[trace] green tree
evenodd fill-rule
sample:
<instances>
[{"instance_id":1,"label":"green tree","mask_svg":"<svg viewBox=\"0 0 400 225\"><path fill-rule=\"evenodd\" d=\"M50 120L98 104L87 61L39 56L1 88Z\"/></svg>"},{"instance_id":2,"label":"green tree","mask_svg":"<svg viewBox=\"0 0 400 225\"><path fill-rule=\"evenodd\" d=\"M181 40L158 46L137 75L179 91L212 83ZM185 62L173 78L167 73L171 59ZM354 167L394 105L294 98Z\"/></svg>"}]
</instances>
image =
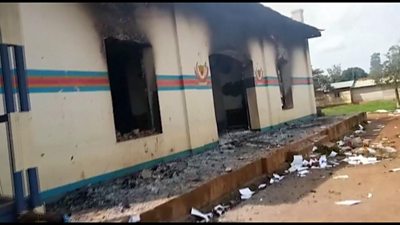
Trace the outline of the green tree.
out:
<instances>
[{"instance_id":1,"label":"green tree","mask_svg":"<svg viewBox=\"0 0 400 225\"><path fill-rule=\"evenodd\" d=\"M352 67L347 69L342 72L340 81L345 81L356 80L363 77L367 77L368 75L362 68L356 67Z\"/></svg>"},{"instance_id":2,"label":"green tree","mask_svg":"<svg viewBox=\"0 0 400 225\"><path fill-rule=\"evenodd\" d=\"M399 45L395 45L391 47L390 47L387 53L386 54L386 59L383 64L383 66L382 77L378 78L375 79L376 82L382 84L382 83L389 84L394 87L397 103L397 107L400 107L400 102L398 89L400 81L400 47Z\"/></svg>"},{"instance_id":3,"label":"green tree","mask_svg":"<svg viewBox=\"0 0 400 225\"><path fill-rule=\"evenodd\" d=\"M332 83L341 81L341 76L342 72L341 65L339 64L335 65L331 66L333 67L327 69L327 72L330 78L330 80Z\"/></svg>"},{"instance_id":4,"label":"green tree","mask_svg":"<svg viewBox=\"0 0 400 225\"><path fill-rule=\"evenodd\" d=\"M327 90L331 89L330 82L331 84L329 77L326 75L324 75L324 70L317 68L312 70L313 81L314 85L314 89L318 89Z\"/></svg>"},{"instance_id":5,"label":"green tree","mask_svg":"<svg viewBox=\"0 0 400 225\"><path fill-rule=\"evenodd\" d=\"M369 74L371 78L376 79L377 79L381 78L382 74L383 66L381 62L381 60L380 53L374 53L371 55L370 62L370 70Z\"/></svg>"}]
</instances>

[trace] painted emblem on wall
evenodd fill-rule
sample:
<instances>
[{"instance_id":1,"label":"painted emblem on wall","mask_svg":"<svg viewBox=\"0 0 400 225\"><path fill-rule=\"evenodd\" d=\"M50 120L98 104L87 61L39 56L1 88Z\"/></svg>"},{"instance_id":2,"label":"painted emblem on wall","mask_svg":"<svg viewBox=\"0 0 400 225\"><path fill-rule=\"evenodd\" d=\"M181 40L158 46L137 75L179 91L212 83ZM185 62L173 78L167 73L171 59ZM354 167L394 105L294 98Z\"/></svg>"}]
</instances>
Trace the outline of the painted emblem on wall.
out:
<instances>
[{"instance_id":1,"label":"painted emblem on wall","mask_svg":"<svg viewBox=\"0 0 400 225\"><path fill-rule=\"evenodd\" d=\"M256 75L256 79L261 81L262 79L263 81L264 74L262 69L258 69L255 71Z\"/></svg>"},{"instance_id":2,"label":"painted emblem on wall","mask_svg":"<svg viewBox=\"0 0 400 225\"><path fill-rule=\"evenodd\" d=\"M209 75L209 70L206 62L205 61L204 65L200 65L197 63L196 62L195 73L196 77L200 83L203 83L207 84L207 79Z\"/></svg>"}]
</instances>

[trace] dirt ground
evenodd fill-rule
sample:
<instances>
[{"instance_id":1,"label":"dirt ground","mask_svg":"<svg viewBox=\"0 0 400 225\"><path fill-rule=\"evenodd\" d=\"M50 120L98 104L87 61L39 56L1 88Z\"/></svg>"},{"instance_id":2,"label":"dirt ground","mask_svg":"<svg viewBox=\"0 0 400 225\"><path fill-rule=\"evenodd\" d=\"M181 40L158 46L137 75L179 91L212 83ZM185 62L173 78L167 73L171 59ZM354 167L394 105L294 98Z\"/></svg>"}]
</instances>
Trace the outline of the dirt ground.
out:
<instances>
[{"instance_id":1,"label":"dirt ground","mask_svg":"<svg viewBox=\"0 0 400 225\"><path fill-rule=\"evenodd\" d=\"M400 172L388 172L391 169L400 167L400 157L383 160L375 164L351 166L343 162L340 166L330 169L314 169L305 177L299 177L294 174L289 175L279 183L271 185L257 193L250 199L242 202L219 218L218 221L223 222L305 222L391 222L400 221ZM366 126L366 133L363 137L378 141L385 137L394 141L393 146L400 151L400 116L381 114L369 114L368 119L372 122ZM335 202L343 200L361 200L360 204L349 206L336 205ZM348 175L349 179L332 179L338 175ZM380 131L375 130L381 124L386 126Z\"/></svg>"}]
</instances>

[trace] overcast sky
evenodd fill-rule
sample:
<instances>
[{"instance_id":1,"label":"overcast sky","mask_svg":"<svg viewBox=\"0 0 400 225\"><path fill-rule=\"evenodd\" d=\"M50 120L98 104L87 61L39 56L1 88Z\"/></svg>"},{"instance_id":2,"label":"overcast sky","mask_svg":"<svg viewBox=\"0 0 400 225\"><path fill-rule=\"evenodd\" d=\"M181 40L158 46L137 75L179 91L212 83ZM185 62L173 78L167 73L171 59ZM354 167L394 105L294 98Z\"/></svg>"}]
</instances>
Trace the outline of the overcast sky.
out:
<instances>
[{"instance_id":1,"label":"overcast sky","mask_svg":"<svg viewBox=\"0 0 400 225\"><path fill-rule=\"evenodd\" d=\"M309 40L310 47L311 61L313 68L321 68L325 70L335 64L341 64L343 70L349 67L353 67L358 66L369 72L370 57L372 53L377 52L381 53L382 61L385 60L383 56L387 51L391 45L400 43L400 3L261 3L284 15L290 17L291 11L300 8L304 9L304 22L308 24L324 30L321 37L315 38Z\"/></svg>"}]
</instances>

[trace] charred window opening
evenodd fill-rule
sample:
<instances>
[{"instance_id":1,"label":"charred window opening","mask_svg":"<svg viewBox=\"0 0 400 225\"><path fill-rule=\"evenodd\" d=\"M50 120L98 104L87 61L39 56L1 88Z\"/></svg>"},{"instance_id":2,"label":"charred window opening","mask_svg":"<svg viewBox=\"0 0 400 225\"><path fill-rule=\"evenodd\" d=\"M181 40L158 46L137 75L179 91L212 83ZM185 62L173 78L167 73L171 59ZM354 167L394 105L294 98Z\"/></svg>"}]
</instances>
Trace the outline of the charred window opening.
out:
<instances>
[{"instance_id":1,"label":"charred window opening","mask_svg":"<svg viewBox=\"0 0 400 225\"><path fill-rule=\"evenodd\" d=\"M106 38L105 43L109 77L114 116L114 121L116 130L117 142L150 135L162 132L161 125L158 96L156 82L156 77L154 71L154 62L152 52L152 47L148 44L141 44L131 41L123 41L111 38Z\"/></svg>"},{"instance_id":2,"label":"charred window opening","mask_svg":"<svg viewBox=\"0 0 400 225\"><path fill-rule=\"evenodd\" d=\"M246 95L246 88L244 80L247 71L245 65L240 61L228 56L217 54L209 56L210 63L213 95L214 99L214 104L217 122L218 132L222 133L227 130L236 129L249 129L249 124L248 111Z\"/></svg>"},{"instance_id":3,"label":"charred window opening","mask_svg":"<svg viewBox=\"0 0 400 225\"><path fill-rule=\"evenodd\" d=\"M281 97L282 109L289 109L293 108L293 103L292 84L292 80L291 74L287 72L287 61L282 59L279 59L277 65L277 73L279 84L280 93Z\"/></svg>"}]
</instances>

